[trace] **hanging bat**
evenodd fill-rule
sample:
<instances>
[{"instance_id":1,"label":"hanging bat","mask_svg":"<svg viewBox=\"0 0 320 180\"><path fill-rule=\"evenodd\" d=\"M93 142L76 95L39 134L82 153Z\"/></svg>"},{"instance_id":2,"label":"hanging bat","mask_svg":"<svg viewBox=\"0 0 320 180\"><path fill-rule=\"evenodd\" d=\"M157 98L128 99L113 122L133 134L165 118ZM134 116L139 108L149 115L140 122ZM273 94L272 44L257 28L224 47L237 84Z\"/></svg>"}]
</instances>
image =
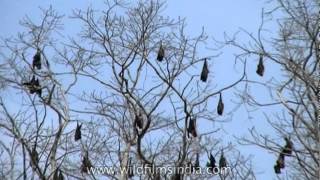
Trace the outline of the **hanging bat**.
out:
<instances>
[{"instance_id":1,"label":"hanging bat","mask_svg":"<svg viewBox=\"0 0 320 180\"><path fill-rule=\"evenodd\" d=\"M192 134L193 137L197 137L196 126L196 119L194 119L190 118L188 127L187 132L188 130L188 135L189 133Z\"/></svg>"},{"instance_id":2,"label":"hanging bat","mask_svg":"<svg viewBox=\"0 0 320 180\"><path fill-rule=\"evenodd\" d=\"M158 51L157 60L161 62L164 58L165 54L165 51L163 47L162 42L160 42L160 47Z\"/></svg>"},{"instance_id":3,"label":"hanging bat","mask_svg":"<svg viewBox=\"0 0 320 180\"><path fill-rule=\"evenodd\" d=\"M42 94L42 89L39 82L39 79L37 78L34 83L34 93L35 91L37 95L38 94L40 97Z\"/></svg>"},{"instance_id":4,"label":"hanging bat","mask_svg":"<svg viewBox=\"0 0 320 180\"><path fill-rule=\"evenodd\" d=\"M155 173L157 174L154 174L153 178L155 179L153 180L161 180L161 177L159 173Z\"/></svg>"},{"instance_id":5,"label":"hanging bat","mask_svg":"<svg viewBox=\"0 0 320 180\"><path fill-rule=\"evenodd\" d=\"M35 92L33 87L35 83L35 76L33 75L31 80L28 82L23 83L23 85L27 87L29 90L30 94L33 94Z\"/></svg>"},{"instance_id":6,"label":"hanging bat","mask_svg":"<svg viewBox=\"0 0 320 180\"><path fill-rule=\"evenodd\" d=\"M79 125L77 121L77 126L75 132L75 136L74 137L75 141L77 141L81 139L81 130L82 124Z\"/></svg>"},{"instance_id":7,"label":"hanging bat","mask_svg":"<svg viewBox=\"0 0 320 180\"><path fill-rule=\"evenodd\" d=\"M283 154L287 156L291 156L292 155L293 145L292 141L290 141L290 139L286 137L285 138L286 144L282 151Z\"/></svg>"},{"instance_id":8,"label":"hanging bat","mask_svg":"<svg viewBox=\"0 0 320 180\"><path fill-rule=\"evenodd\" d=\"M189 161L186 163L186 167L190 168L190 172L193 173L195 169L194 163L193 165L191 161Z\"/></svg>"},{"instance_id":9,"label":"hanging bat","mask_svg":"<svg viewBox=\"0 0 320 180\"><path fill-rule=\"evenodd\" d=\"M37 69L41 69L41 54L40 49L38 49L35 55L34 54L32 65L34 69L36 66Z\"/></svg>"},{"instance_id":10,"label":"hanging bat","mask_svg":"<svg viewBox=\"0 0 320 180\"><path fill-rule=\"evenodd\" d=\"M256 73L261 76L263 76L265 68L264 69L263 59L263 55L260 55L259 60L259 64L258 62Z\"/></svg>"},{"instance_id":11,"label":"hanging bat","mask_svg":"<svg viewBox=\"0 0 320 180\"><path fill-rule=\"evenodd\" d=\"M222 150L221 155L219 161L219 168L222 169L220 168L225 168L227 166L226 157L225 159L224 154Z\"/></svg>"},{"instance_id":12,"label":"hanging bat","mask_svg":"<svg viewBox=\"0 0 320 180\"><path fill-rule=\"evenodd\" d=\"M28 82L23 83L23 85L27 86L27 88L28 88L34 84L35 82L35 76L33 75L31 80Z\"/></svg>"},{"instance_id":13,"label":"hanging bat","mask_svg":"<svg viewBox=\"0 0 320 180\"><path fill-rule=\"evenodd\" d=\"M59 180L64 180L64 176L61 170L60 169L59 176Z\"/></svg>"},{"instance_id":14,"label":"hanging bat","mask_svg":"<svg viewBox=\"0 0 320 180\"><path fill-rule=\"evenodd\" d=\"M196 171L200 169L199 155L199 153L196 154L196 159L194 164L194 168Z\"/></svg>"},{"instance_id":15,"label":"hanging bat","mask_svg":"<svg viewBox=\"0 0 320 180\"><path fill-rule=\"evenodd\" d=\"M132 178L134 175L134 173L131 160L132 160L131 156L129 159L128 165L129 163L128 169L129 167L128 176L130 178Z\"/></svg>"},{"instance_id":16,"label":"hanging bat","mask_svg":"<svg viewBox=\"0 0 320 180\"><path fill-rule=\"evenodd\" d=\"M139 111L139 113L135 115L135 123L138 128L141 129L143 128L143 118L141 113Z\"/></svg>"},{"instance_id":17,"label":"hanging bat","mask_svg":"<svg viewBox=\"0 0 320 180\"><path fill-rule=\"evenodd\" d=\"M280 174L281 173L281 169L279 165L274 165L274 171L276 174Z\"/></svg>"},{"instance_id":18,"label":"hanging bat","mask_svg":"<svg viewBox=\"0 0 320 180\"><path fill-rule=\"evenodd\" d=\"M276 163L281 169L285 168L285 158L284 154L281 154L280 152L280 154L276 162Z\"/></svg>"},{"instance_id":19,"label":"hanging bat","mask_svg":"<svg viewBox=\"0 0 320 180\"><path fill-rule=\"evenodd\" d=\"M88 170L93 167L89 158L88 151L86 151L85 156L83 158L81 168L81 172L88 173Z\"/></svg>"},{"instance_id":20,"label":"hanging bat","mask_svg":"<svg viewBox=\"0 0 320 180\"><path fill-rule=\"evenodd\" d=\"M220 92L219 100L217 108L217 111L218 115L222 115L224 110L224 104L222 99L222 95Z\"/></svg>"},{"instance_id":21,"label":"hanging bat","mask_svg":"<svg viewBox=\"0 0 320 180\"><path fill-rule=\"evenodd\" d=\"M177 174L172 175L171 179L174 180L181 180L181 175L179 173L175 173Z\"/></svg>"},{"instance_id":22,"label":"hanging bat","mask_svg":"<svg viewBox=\"0 0 320 180\"><path fill-rule=\"evenodd\" d=\"M40 97L42 93L42 89L40 85L38 77L37 80L34 75L33 75L31 80L28 82L23 83L23 85L27 87L29 90L30 94L32 94L37 93Z\"/></svg>"},{"instance_id":23,"label":"hanging bat","mask_svg":"<svg viewBox=\"0 0 320 180\"><path fill-rule=\"evenodd\" d=\"M56 169L53 176L53 180L59 180L59 171L60 170Z\"/></svg>"},{"instance_id":24,"label":"hanging bat","mask_svg":"<svg viewBox=\"0 0 320 180\"><path fill-rule=\"evenodd\" d=\"M201 81L206 82L207 80L208 75L209 71L207 63L207 59L205 57L204 61L203 68L202 67L201 78L200 76Z\"/></svg>"},{"instance_id":25,"label":"hanging bat","mask_svg":"<svg viewBox=\"0 0 320 180\"><path fill-rule=\"evenodd\" d=\"M216 165L216 161L213 155L210 153L210 160L209 158L210 162L212 168L216 167L215 163Z\"/></svg>"},{"instance_id":26,"label":"hanging bat","mask_svg":"<svg viewBox=\"0 0 320 180\"><path fill-rule=\"evenodd\" d=\"M39 162L39 157L38 153L36 149L36 146L34 146L31 152L31 160L32 160L34 164L38 164Z\"/></svg>"},{"instance_id":27,"label":"hanging bat","mask_svg":"<svg viewBox=\"0 0 320 180\"><path fill-rule=\"evenodd\" d=\"M216 168L216 164L215 166L216 162L216 161L212 154L210 152L209 162L207 162L207 167L212 171L214 171L214 168Z\"/></svg>"},{"instance_id":28,"label":"hanging bat","mask_svg":"<svg viewBox=\"0 0 320 180\"><path fill-rule=\"evenodd\" d=\"M54 174L53 179L54 180L64 180L64 176L61 170L57 169Z\"/></svg>"}]
</instances>

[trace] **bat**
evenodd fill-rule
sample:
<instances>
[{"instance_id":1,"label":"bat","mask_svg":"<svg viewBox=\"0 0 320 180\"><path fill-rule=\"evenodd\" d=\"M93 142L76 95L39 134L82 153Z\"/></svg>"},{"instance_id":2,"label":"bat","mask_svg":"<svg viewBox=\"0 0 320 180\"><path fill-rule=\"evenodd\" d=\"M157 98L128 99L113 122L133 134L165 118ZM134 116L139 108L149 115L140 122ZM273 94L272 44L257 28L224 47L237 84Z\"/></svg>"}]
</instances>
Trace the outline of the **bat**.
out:
<instances>
[{"instance_id":1,"label":"bat","mask_svg":"<svg viewBox=\"0 0 320 180\"><path fill-rule=\"evenodd\" d=\"M135 123L138 128L141 129L143 128L143 118L140 112L139 113L135 115Z\"/></svg>"},{"instance_id":2,"label":"bat","mask_svg":"<svg viewBox=\"0 0 320 180\"><path fill-rule=\"evenodd\" d=\"M200 77L201 81L206 82L207 80L208 75L209 71L207 63L207 59L205 57L203 67L201 72L201 76Z\"/></svg>"},{"instance_id":3,"label":"bat","mask_svg":"<svg viewBox=\"0 0 320 180\"><path fill-rule=\"evenodd\" d=\"M207 167L212 171L214 171L214 168L216 168L216 164L215 166L216 162L216 161L213 155L210 153L209 162L207 162Z\"/></svg>"},{"instance_id":4,"label":"bat","mask_svg":"<svg viewBox=\"0 0 320 180\"><path fill-rule=\"evenodd\" d=\"M279 167L282 169L285 168L285 158L284 154L281 154L281 152L277 160L276 164L280 166Z\"/></svg>"},{"instance_id":5,"label":"bat","mask_svg":"<svg viewBox=\"0 0 320 180\"><path fill-rule=\"evenodd\" d=\"M218 115L222 115L224 110L224 103L223 102L221 93L220 92L219 100L217 108L217 111Z\"/></svg>"},{"instance_id":6,"label":"bat","mask_svg":"<svg viewBox=\"0 0 320 180\"><path fill-rule=\"evenodd\" d=\"M193 137L197 137L196 126L196 119L192 119L192 117L189 121L189 125L187 130L189 134L190 133Z\"/></svg>"},{"instance_id":7,"label":"bat","mask_svg":"<svg viewBox=\"0 0 320 180\"><path fill-rule=\"evenodd\" d=\"M77 126L75 132L74 140L77 141L81 139L81 130L82 124L79 125L77 121Z\"/></svg>"},{"instance_id":8,"label":"bat","mask_svg":"<svg viewBox=\"0 0 320 180\"><path fill-rule=\"evenodd\" d=\"M34 55L32 64L33 68L41 69L41 53L39 49L38 49L35 55Z\"/></svg>"},{"instance_id":9,"label":"bat","mask_svg":"<svg viewBox=\"0 0 320 180\"><path fill-rule=\"evenodd\" d=\"M132 160L130 156L129 161L129 166L128 177L131 178L134 176L134 173L131 160Z\"/></svg>"},{"instance_id":10,"label":"bat","mask_svg":"<svg viewBox=\"0 0 320 180\"><path fill-rule=\"evenodd\" d=\"M39 160L38 152L37 151L35 146L34 146L31 153L31 160L32 160L34 164L38 164Z\"/></svg>"},{"instance_id":11,"label":"bat","mask_svg":"<svg viewBox=\"0 0 320 180\"><path fill-rule=\"evenodd\" d=\"M89 158L88 151L86 151L85 156L83 158L81 168L81 172L88 173L88 170L93 167Z\"/></svg>"},{"instance_id":12,"label":"bat","mask_svg":"<svg viewBox=\"0 0 320 180\"><path fill-rule=\"evenodd\" d=\"M164 58L165 54L165 51L163 47L162 42L160 43L160 47L158 51L157 59L160 63Z\"/></svg>"},{"instance_id":13,"label":"bat","mask_svg":"<svg viewBox=\"0 0 320 180\"><path fill-rule=\"evenodd\" d=\"M61 170L60 169L59 176L59 180L64 180L64 176Z\"/></svg>"},{"instance_id":14,"label":"bat","mask_svg":"<svg viewBox=\"0 0 320 180\"><path fill-rule=\"evenodd\" d=\"M224 156L223 150L222 152L219 160L219 168L222 169L220 168L225 168L227 165L226 158Z\"/></svg>"},{"instance_id":15,"label":"bat","mask_svg":"<svg viewBox=\"0 0 320 180\"><path fill-rule=\"evenodd\" d=\"M281 172L280 166L278 165L274 165L274 170L276 174L280 174Z\"/></svg>"},{"instance_id":16,"label":"bat","mask_svg":"<svg viewBox=\"0 0 320 180\"><path fill-rule=\"evenodd\" d=\"M199 153L196 154L196 159L194 164L194 168L195 170L199 170L200 168L199 155Z\"/></svg>"},{"instance_id":17,"label":"bat","mask_svg":"<svg viewBox=\"0 0 320 180\"><path fill-rule=\"evenodd\" d=\"M29 93L32 94L37 93L40 97L42 93L42 89L40 85L38 77L37 80L34 75L33 75L32 79L28 82L23 83L23 85L24 85L29 89Z\"/></svg>"},{"instance_id":18,"label":"bat","mask_svg":"<svg viewBox=\"0 0 320 180\"><path fill-rule=\"evenodd\" d=\"M57 169L54 174L53 179L54 180L64 180L64 176L61 170Z\"/></svg>"},{"instance_id":19,"label":"bat","mask_svg":"<svg viewBox=\"0 0 320 180\"><path fill-rule=\"evenodd\" d=\"M35 91L34 86L36 82L35 77L34 75L33 75L31 80L28 82L23 83L23 85L25 85L29 90L30 94L33 94Z\"/></svg>"},{"instance_id":20,"label":"bat","mask_svg":"<svg viewBox=\"0 0 320 180\"><path fill-rule=\"evenodd\" d=\"M258 62L256 73L261 76L265 75L264 74L264 70L265 70L263 62L263 57L261 54L259 58L259 64Z\"/></svg>"},{"instance_id":21,"label":"bat","mask_svg":"<svg viewBox=\"0 0 320 180\"><path fill-rule=\"evenodd\" d=\"M39 82L39 79L37 78L34 83L34 93L35 91L37 95L38 94L40 97L42 94L42 89Z\"/></svg>"},{"instance_id":22,"label":"bat","mask_svg":"<svg viewBox=\"0 0 320 180\"><path fill-rule=\"evenodd\" d=\"M174 180L181 180L181 175L177 173L173 175L172 175L171 179Z\"/></svg>"},{"instance_id":23,"label":"bat","mask_svg":"<svg viewBox=\"0 0 320 180\"><path fill-rule=\"evenodd\" d=\"M291 156L292 154L293 144L291 140L286 137L285 138L286 144L282 151L283 154L287 156Z\"/></svg>"}]
</instances>

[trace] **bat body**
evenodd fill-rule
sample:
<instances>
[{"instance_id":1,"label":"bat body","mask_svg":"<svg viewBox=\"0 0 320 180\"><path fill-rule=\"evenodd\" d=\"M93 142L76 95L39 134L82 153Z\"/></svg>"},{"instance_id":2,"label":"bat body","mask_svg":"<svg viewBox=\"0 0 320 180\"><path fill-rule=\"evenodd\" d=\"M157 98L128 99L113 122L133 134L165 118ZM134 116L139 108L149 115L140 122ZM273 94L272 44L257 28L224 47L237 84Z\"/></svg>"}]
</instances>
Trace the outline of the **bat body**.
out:
<instances>
[{"instance_id":1,"label":"bat body","mask_svg":"<svg viewBox=\"0 0 320 180\"><path fill-rule=\"evenodd\" d=\"M75 132L74 140L77 141L81 139L81 130L82 124L79 125L77 122L77 126Z\"/></svg>"},{"instance_id":2,"label":"bat body","mask_svg":"<svg viewBox=\"0 0 320 180\"><path fill-rule=\"evenodd\" d=\"M219 167L220 169L223 168L227 167L227 162L225 156L224 158L224 154L222 151L219 161Z\"/></svg>"},{"instance_id":3,"label":"bat body","mask_svg":"<svg viewBox=\"0 0 320 180\"><path fill-rule=\"evenodd\" d=\"M287 138L285 138L286 144L282 151L283 154L287 156L291 156L292 154L293 147L293 143Z\"/></svg>"},{"instance_id":4,"label":"bat body","mask_svg":"<svg viewBox=\"0 0 320 180\"><path fill-rule=\"evenodd\" d=\"M264 56L260 55L259 62L257 66L257 68L256 72L259 76L263 76L264 74L265 69L264 66L263 61L263 57Z\"/></svg>"},{"instance_id":5,"label":"bat body","mask_svg":"<svg viewBox=\"0 0 320 180\"><path fill-rule=\"evenodd\" d=\"M196 156L196 160L194 165L194 169L197 170L201 169L200 168L199 155L199 153L197 153Z\"/></svg>"},{"instance_id":6,"label":"bat body","mask_svg":"<svg viewBox=\"0 0 320 180\"><path fill-rule=\"evenodd\" d=\"M54 174L53 179L54 180L64 180L64 176L61 170L57 169Z\"/></svg>"},{"instance_id":7,"label":"bat body","mask_svg":"<svg viewBox=\"0 0 320 180\"><path fill-rule=\"evenodd\" d=\"M218 101L217 111L218 115L222 115L224 110L224 103L223 102L221 93L220 92L219 103Z\"/></svg>"},{"instance_id":8,"label":"bat body","mask_svg":"<svg viewBox=\"0 0 320 180\"><path fill-rule=\"evenodd\" d=\"M209 162L208 161L207 166L211 171L216 171L214 170L216 167L216 161L213 155L210 153Z\"/></svg>"},{"instance_id":9,"label":"bat body","mask_svg":"<svg viewBox=\"0 0 320 180\"><path fill-rule=\"evenodd\" d=\"M281 169L280 166L276 165L274 167L274 171L276 174L280 174L281 173Z\"/></svg>"},{"instance_id":10,"label":"bat body","mask_svg":"<svg viewBox=\"0 0 320 180\"><path fill-rule=\"evenodd\" d=\"M38 77L37 80L34 75L33 75L32 79L28 82L23 83L23 85L27 87L29 90L30 94L34 94L35 93L39 95L40 97L42 94L42 89L40 85Z\"/></svg>"},{"instance_id":11,"label":"bat body","mask_svg":"<svg viewBox=\"0 0 320 180\"><path fill-rule=\"evenodd\" d=\"M41 69L41 55L40 50L37 50L37 53L34 55L32 64L33 68Z\"/></svg>"},{"instance_id":12,"label":"bat body","mask_svg":"<svg viewBox=\"0 0 320 180\"><path fill-rule=\"evenodd\" d=\"M128 177L131 178L134 176L133 166L132 168L132 161L131 163L132 160L130 156L129 160L129 164L128 168L129 166Z\"/></svg>"},{"instance_id":13,"label":"bat body","mask_svg":"<svg viewBox=\"0 0 320 180\"><path fill-rule=\"evenodd\" d=\"M208 81L207 80L207 76L208 78L209 71L207 63L207 59L205 59L204 62L203 67L201 73L200 80L204 82Z\"/></svg>"},{"instance_id":14,"label":"bat body","mask_svg":"<svg viewBox=\"0 0 320 180\"><path fill-rule=\"evenodd\" d=\"M93 167L89 158L88 152L86 152L85 156L83 158L81 168L81 172L88 173L88 170Z\"/></svg>"},{"instance_id":15,"label":"bat body","mask_svg":"<svg viewBox=\"0 0 320 180\"><path fill-rule=\"evenodd\" d=\"M158 51L157 60L161 62L162 61L163 61L165 55L165 51L161 42L160 47Z\"/></svg>"},{"instance_id":16,"label":"bat body","mask_svg":"<svg viewBox=\"0 0 320 180\"><path fill-rule=\"evenodd\" d=\"M197 137L196 126L196 119L192 119L192 117L189 121L189 125L187 130L188 132L189 135L190 133L193 137Z\"/></svg>"},{"instance_id":17,"label":"bat body","mask_svg":"<svg viewBox=\"0 0 320 180\"><path fill-rule=\"evenodd\" d=\"M135 123L138 128L141 129L143 128L143 118L141 114L142 113L137 113L139 114L135 115Z\"/></svg>"},{"instance_id":18,"label":"bat body","mask_svg":"<svg viewBox=\"0 0 320 180\"><path fill-rule=\"evenodd\" d=\"M36 164L38 164L39 160L38 152L37 151L35 147L32 149L31 155L32 161Z\"/></svg>"}]
</instances>

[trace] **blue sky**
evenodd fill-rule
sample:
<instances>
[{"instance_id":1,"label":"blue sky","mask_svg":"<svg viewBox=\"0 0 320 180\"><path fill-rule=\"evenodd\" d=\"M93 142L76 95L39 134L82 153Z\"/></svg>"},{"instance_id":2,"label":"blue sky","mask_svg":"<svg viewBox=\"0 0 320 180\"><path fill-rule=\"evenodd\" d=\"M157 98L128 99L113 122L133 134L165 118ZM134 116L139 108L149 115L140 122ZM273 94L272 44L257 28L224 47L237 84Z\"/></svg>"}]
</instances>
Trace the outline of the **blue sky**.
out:
<instances>
[{"instance_id":1,"label":"blue sky","mask_svg":"<svg viewBox=\"0 0 320 180\"><path fill-rule=\"evenodd\" d=\"M209 36L208 47L213 47L209 44L213 42L211 37L222 40L224 31L230 34L237 32L240 27L252 33L256 33L261 21L261 14L262 8L266 5L264 0L203 0L199 1L191 0L168 0L164 14L174 18L183 17L187 19L187 34L191 36L197 35L204 27L206 32ZM22 30L19 24L19 20L27 15L36 20L40 13L39 7L48 8L50 5L60 13L66 15L65 31L71 34L78 31L73 24L69 24L67 17L72 14L72 9L76 8L83 9L90 5L94 7L101 7L104 1L73 1L57 0L53 1L47 0L0 0L0 20L1 26L0 33L0 37L8 37ZM253 122L258 130L262 132L268 132L266 124L261 112L256 112L250 115L256 117L250 120L245 110L240 107L235 113L231 122L223 124L224 129L230 129L227 135L226 142L231 141L231 136L240 136L245 135L247 128L252 127ZM253 155L254 164L256 169L258 179L271 179L275 178L273 171L273 167L275 160L275 155L269 153L264 150L251 146L239 147L245 155ZM232 74L225 74L234 63L234 51L231 49L226 49L220 57L211 62L215 69L214 73L215 79L225 82L229 82L233 80ZM224 99L231 104L231 98L234 92L228 92ZM273 74L277 70L267 70L266 79L270 78L269 74ZM254 74L255 69L248 71L252 78L256 78ZM258 99L265 100L265 97L261 95L262 91L257 94ZM243 36L238 37L245 43L249 40ZM213 53L204 48L203 53L208 54ZM255 65L256 61L254 58L251 63ZM272 109L264 112L271 113ZM270 27L277 28L271 24Z\"/></svg>"}]
</instances>

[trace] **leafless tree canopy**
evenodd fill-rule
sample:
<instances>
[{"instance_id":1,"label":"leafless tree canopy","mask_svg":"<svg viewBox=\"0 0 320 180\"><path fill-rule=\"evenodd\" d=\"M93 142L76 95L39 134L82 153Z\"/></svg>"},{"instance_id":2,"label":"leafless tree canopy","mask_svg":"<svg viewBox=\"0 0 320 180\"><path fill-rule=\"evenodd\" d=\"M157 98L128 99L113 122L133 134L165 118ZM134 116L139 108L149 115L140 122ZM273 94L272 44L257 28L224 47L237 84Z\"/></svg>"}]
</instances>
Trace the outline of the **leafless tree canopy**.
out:
<instances>
[{"instance_id":1,"label":"leafless tree canopy","mask_svg":"<svg viewBox=\"0 0 320 180\"><path fill-rule=\"evenodd\" d=\"M275 135L265 134L261 134L253 129L250 130L251 137L245 137L240 139L241 143L256 145L274 153L276 157L283 152L286 142L284 138L288 138L293 145L293 154L285 158L285 168L286 172L278 176L281 179L319 179L319 150L320 148L319 143L320 139L319 130L319 95L320 87L319 83L320 71L320 47L319 40L320 16L319 12L320 6L319 1L315 0L276 0L278 6L269 11L264 11L262 15L262 23L256 36L244 30L240 32L247 34L251 40L251 44L244 44L235 38L225 37L225 45L229 45L241 49L240 58L249 58L262 56L265 63L266 74L268 74L268 67L273 68L278 67L282 73L277 76L272 76L272 79L268 81L257 81L248 79L247 83L247 87L242 93L242 98L246 104L259 109L276 108L281 107L282 111L273 116L267 115L265 117L270 125L275 130ZM255 96L250 93L250 89L256 87L264 87L269 93L272 101L268 102L260 102ZM269 22L277 22L279 28L276 35L268 36L270 31L264 27ZM278 13L284 14L281 18L274 15Z\"/></svg>"},{"instance_id":2,"label":"leafless tree canopy","mask_svg":"<svg viewBox=\"0 0 320 180\"><path fill-rule=\"evenodd\" d=\"M240 143L253 144L275 153L275 157L282 152L286 137L293 145L292 155L286 154L285 161L286 177L279 174L279 178L319 179L319 113L319 3L315 0L278 0L278 7L271 11L263 12L262 21L257 37L243 30L252 40L251 44L244 44L233 37L225 36L224 41L215 42L220 48L237 47L242 51L235 59L243 69L238 74L237 80L219 89L212 82L215 78L210 74L214 69L211 64L219 57L219 53L213 52L208 56L202 56L199 52L211 38L204 31L193 38L185 32L185 19L172 19L164 15L164 3L156 0L135 2L112 0L106 2L102 9L74 10L70 18L60 15L53 8L41 9L42 19L35 20L26 17L20 21L25 30L12 38L4 38L0 44L0 137L0 179L58 179L63 177L67 179L127 179L132 176L143 179L176 179L190 177L194 179L214 178L219 179L255 179L254 169L249 158L243 156L233 143L225 144L216 134L222 131L211 124L216 123L218 115L224 116L224 93L240 89L239 98L247 105L261 109L276 106L282 108L283 112L274 117L266 116L270 126L276 131L276 136L261 135L253 130L249 131L251 136L239 139ZM211 153L215 158L218 166L230 166L232 170L224 174L214 175L147 173L142 175L118 172L111 174L93 174L87 171L92 167L128 167L132 166L183 167L196 164L198 156L203 169L209 161ZM268 73L268 66L275 66L281 68L281 77L259 82L250 79L253 75L246 72L252 59L260 59L260 63L256 73L263 77ZM280 28L277 35L269 39L264 39L264 24L280 11L285 15L277 21ZM258 102L248 89L256 86L262 86L269 90L273 102ZM79 22L78 34L70 36L66 35L63 28L71 21ZM15 94L8 99L5 94Z\"/></svg>"},{"instance_id":3,"label":"leafless tree canopy","mask_svg":"<svg viewBox=\"0 0 320 180\"><path fill-rule=\"evenodd\" d=\"M203 57L197 53L207 39L204 32L195 37L190 37L184 33L185 23L182 19L174 20L162 15L163 3L156 1L148 1L132 4L116 1L107 1L104 10L100 11L89 8L85 11L75 10L71 19L81 23L79 34L71 38L63 36L63 18L52 9L44 9L40 23L25 17L20 24L25 27L25 31L14 38L4 40L2 46L5 51L2 55L5 60L6 75L3 77L8 84L6 90L16 94L15 102L7 102L5 97L1 97L1 134L5 137L1 144L2 177L7 178L26 178L35 177L41 179L58 178L61 173L64 177L81 179L105 176L116 179L127 179L129 174L122 173L99 175L88 174L88 168L105 166L126 167L131 165L164 167L168 166L183 167L194 163L198 153L201 159L201 166L204 167L211 153L218 159L222 149L232 170L227 174L219 176L226 179L254 177L248 159L241 156L231 144L226 146L213 136L219 128L198 129L203 124L211 124L216 116L215 107L207 107L208 101L237 85L243 78L245 74L239 74L239 80L219 90L200 80L201 68L205 62L207 70L206 77L210 82L209 65L217 55ZM181 176L161 173L149 173L140 177L152 179ZM193 178L204 178L199 175ZM187 125L192 123L193 127Z\"/></svg>"}]
</instances>

